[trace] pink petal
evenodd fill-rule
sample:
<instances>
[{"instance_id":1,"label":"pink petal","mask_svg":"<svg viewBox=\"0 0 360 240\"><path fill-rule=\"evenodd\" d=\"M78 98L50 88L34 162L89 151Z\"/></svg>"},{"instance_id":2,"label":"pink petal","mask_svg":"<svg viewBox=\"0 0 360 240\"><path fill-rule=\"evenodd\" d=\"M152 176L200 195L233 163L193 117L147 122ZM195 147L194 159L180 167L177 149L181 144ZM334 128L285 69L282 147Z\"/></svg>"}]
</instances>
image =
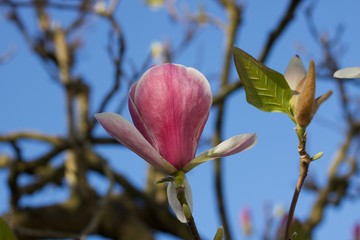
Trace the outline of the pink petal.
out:
<instances>
[{"instance_id":1,"label":"pink petal","mask_svg":"<svg viewBox=\"0 0 360 240\"><path fill-rule=\"evenodd\" d=\"M128 99L128 103L129 111L132 117L133 122L135 126L144 137L150 144L154 146L154 140L152 136L151 137L151 132L148 130L143 120L134 103L134 95L137 84L137 82L133 84L130 89Z\"/></svg>"},{"instance_id":2,"label":"pink petal","mask_svg":"<svg viewBox=\"0 0 360 240\"><path fill-rule=\"evenodd\" d=\"M256 134L242 134L230 138L222 142L210 151L211 151L209 155L210 156L214 158L218 158L232 155L250 148L254 146L257 142L257 139Z\"/></svg>"},{"instance_id":3,"label":"pink petal","mask_svg":"<svg viewBox=\"0 0 360 240\"><path fill-rule=\"evenodd\" d=\"M131 102L130 107L132 117L138 129L162 156L176 168L180 170L185 165L194 157L199 139L207 119L212 102L212 98L210 86L206 78L198 71L192 68L187 68L181 65L169 64L162 64L151 68L145 73L134 88L130 93Z\"/></svg>"},{"instance_id":4,"label":"pink petal","mask_svg":"<svg viewBox=\"0 0 360 240\"><path fill-rule=\"evenodd\" d=\"M306 70L299 56L297 55L296 54L291 60L285 72L284 77L292 90L296 90L297 87L301 80L305 78L307 74L306 71Z\"/></svg>"},{"instance_id":5,"label":"pink petal","mask_svg":"<svg viewBox=\"0 0 360 240\"><path fill-rule=\"evenodd\" d=\"M187 172L200 164L213 159L220 158L232 155L244 151L253 147L257 142L257 138L256 134L242 134L230 138L222 142L215 147L209 150L204 152L195 158L184 167L183 171Z\"/></svg>"},{"instance_id":6,"label":"pink petal","mask_svg":"<svg viewBox=\"0 0 360 240\"><path fill-rule=\"evenodd\" d=\"M133 125L121 116L117 114L113 113L100 113L95 115L96 118L105 130L113 137L122 144L124 145L141 157L152 165L165 172L169 174L173 173L177 170L164 159L160 155Z\"/></svg>"}]
</instances>

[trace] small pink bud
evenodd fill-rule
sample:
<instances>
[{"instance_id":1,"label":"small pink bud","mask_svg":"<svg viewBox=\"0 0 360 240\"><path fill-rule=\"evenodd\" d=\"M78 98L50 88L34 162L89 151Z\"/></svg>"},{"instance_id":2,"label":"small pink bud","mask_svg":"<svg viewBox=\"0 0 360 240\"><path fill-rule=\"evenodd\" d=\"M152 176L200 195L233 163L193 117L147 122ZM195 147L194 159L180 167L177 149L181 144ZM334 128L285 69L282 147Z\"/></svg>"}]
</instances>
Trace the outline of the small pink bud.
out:
<instances>
[{"instance_id":1,"label":"small pink bud","mask_svg":"<svg viewBox=\"0 0 360 240\"><path fill-rule=\"evenodd\" d=\"M241 227L243 231L246 236L250 236L252 233L251 215L250 210L249 208L245 208L241 211L240 215L240 219Z\"/></svg>"}]
</instances>

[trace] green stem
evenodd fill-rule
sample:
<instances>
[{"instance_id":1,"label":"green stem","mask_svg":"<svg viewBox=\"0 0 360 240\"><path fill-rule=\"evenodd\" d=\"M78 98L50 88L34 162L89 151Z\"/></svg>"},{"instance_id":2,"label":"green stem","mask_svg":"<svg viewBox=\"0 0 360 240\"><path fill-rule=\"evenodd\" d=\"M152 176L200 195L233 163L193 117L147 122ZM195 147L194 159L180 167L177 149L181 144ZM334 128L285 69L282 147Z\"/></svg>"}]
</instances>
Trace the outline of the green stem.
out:
<instances>
[{"instance_id":1,"label":"green stem","mask_svg":"<svg viewBox=\"0 0 360 240\"><path fill-rule=\"evenodd\" d=\"M177 198L183 208L184 214L186 218L187 222L187 224L193 236L194 240L199 240L201 239L199 234L197 228L196 224L188 205L185 194L185 188L184 184L183 184L186 177L184 172L183 171L179 171L174 174L174 184L177 196Z\"/></svg>"}]
</instances>

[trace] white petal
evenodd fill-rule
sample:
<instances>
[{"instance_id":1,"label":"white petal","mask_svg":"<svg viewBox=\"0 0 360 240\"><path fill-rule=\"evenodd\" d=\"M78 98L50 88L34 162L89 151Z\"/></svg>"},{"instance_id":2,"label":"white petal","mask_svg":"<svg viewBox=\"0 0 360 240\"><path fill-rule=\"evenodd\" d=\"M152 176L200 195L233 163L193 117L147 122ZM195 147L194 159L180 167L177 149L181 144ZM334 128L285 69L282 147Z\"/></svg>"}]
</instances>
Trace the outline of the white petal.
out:
<instances>
[{"instance_id":1,"label":"white petal","mask_svg":"<svg viewBox=\"0 0 360 240\"><path fill-rule=\"evenodd\" d=\"M360 67L351 67L349 68L344 68L339 70L335 72L333 76L336 78L345 78L349 79L354 78L360 78Z\"/></svg>"},{"instance_id":2,"label":"white petal","mask_svg":"<svg viewBox=\"0 0 360 240\"><path fill-rule=\"evenodd\" d=\"M189 162L183 169L183 171L187 172L198 165L212 159L220 158L238 153L245 150L252 148L257 142L257 138L256 134L242 134L230 138L222 142L215 147L209 150L204 152Z\"/></svg>"},{"instance_id":3,"label":"white petal","mask_svg":"<svg viewBox=\"0 0 360 240\"><path fill-rule=\"evenodd\" d=\"M181 205L177 197L175 187L173 182L169 182L168 184L167 191L167 195L169 204L171 208L174 212L179 221L183 223L186 223L187 221L185 216ZM185 197L191 213L193 209L192 204L192 193L191 188L185 176L184 181L185 182L183 182L185 190Z\"/></svg>"},{"instance_id":4,"label":"white petal","mask_svg":"<svg viewBox=\"0 0 360 240\"><path fill-rule=\"evenodd\" d=\"M295 90L300 81L305 78L307 74L306 71L306 70L299 56L297 55L291 59L291 60L285 72L284 76L289 85L292 90Z\"/></svg>"},{"instance_id":5,"label":"white petal","mask_svg":"<svg viewBox=\"0 0 360 240\"><path fill-rule=\"evenodd\" d=\"M185 176L184 183L185 191L185 195L187 202L188 205L191 212L193 212L193 207L192 192L191 187L186 177Z\"/></svg>"}]
</instances>

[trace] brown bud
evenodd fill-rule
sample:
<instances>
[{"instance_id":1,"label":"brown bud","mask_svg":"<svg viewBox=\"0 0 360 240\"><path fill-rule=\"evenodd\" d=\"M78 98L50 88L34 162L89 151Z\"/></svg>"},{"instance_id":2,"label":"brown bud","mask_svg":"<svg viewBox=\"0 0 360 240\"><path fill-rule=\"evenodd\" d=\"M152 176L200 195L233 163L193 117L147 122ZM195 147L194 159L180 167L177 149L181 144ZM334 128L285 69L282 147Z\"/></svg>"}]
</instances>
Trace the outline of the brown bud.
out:
<instances>
[{"instance_id":1,"label":"brown bud","mask_svg":"<svg viewBox=\"0 0 360 240\"><path fill-rule=\"evenodd\" d=\"M316 74L314 61L310 61L309 68L307 75L304 81L299 94L297 98L295 109L295 119L298 125L299 125L304 128L310 123L312 117L315 95L315 90L316 86L315 82L316 78Z\"/></svg>"}]
</instances>

